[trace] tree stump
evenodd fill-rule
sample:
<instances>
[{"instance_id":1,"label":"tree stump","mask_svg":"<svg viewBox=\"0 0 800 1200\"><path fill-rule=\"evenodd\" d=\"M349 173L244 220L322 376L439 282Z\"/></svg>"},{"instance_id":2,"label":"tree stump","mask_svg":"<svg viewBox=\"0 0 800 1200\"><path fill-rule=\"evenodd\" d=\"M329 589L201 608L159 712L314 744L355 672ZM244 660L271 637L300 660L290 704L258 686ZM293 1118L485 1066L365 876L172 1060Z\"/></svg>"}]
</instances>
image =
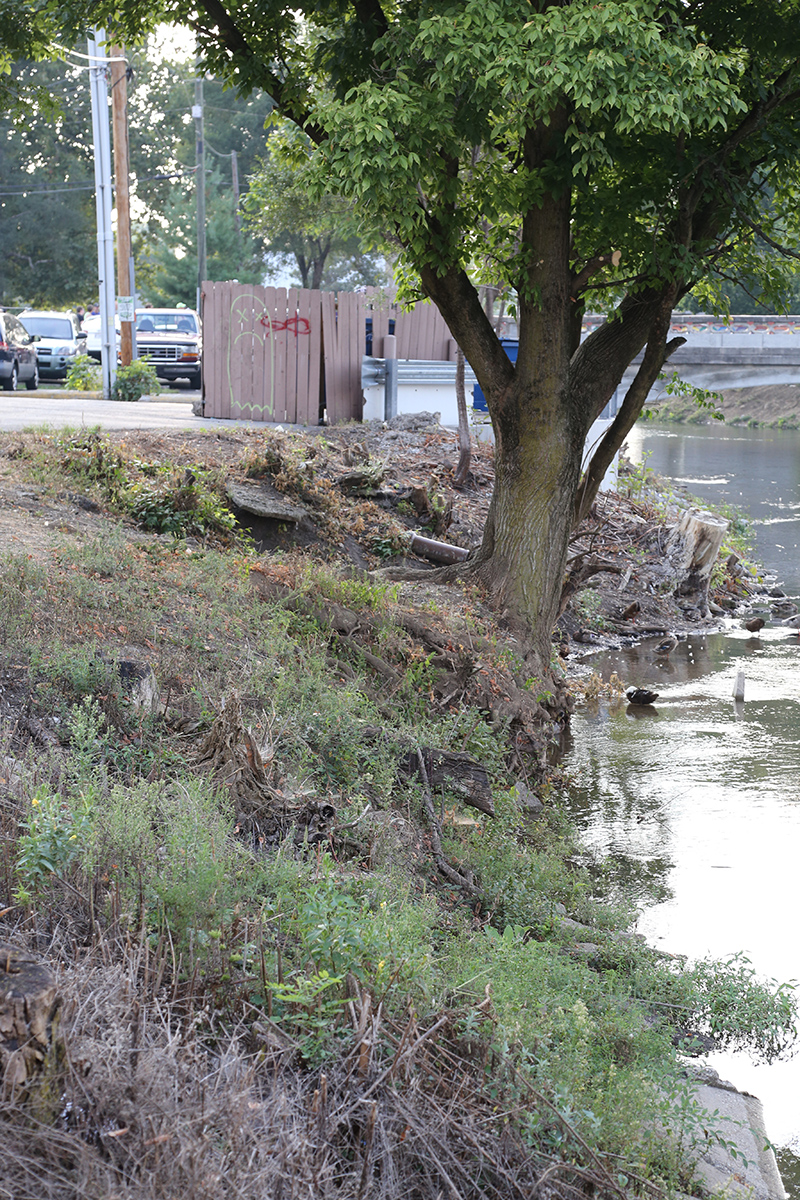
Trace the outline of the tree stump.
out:
<instances>
[{"instance_id":1,"label":"tree stump","mask_svg":"<svg viewBox=\"0 0 800 1200\"><path fill-rule=\"evenodd\" d=\"M32 955L7 945L0 945L0 1071L3 1093L7 1095L23 1087L41 1070L50 1047L53 1022L60 1003L55 980L49 968Z\"/></svg>"},{"instance_id":2,"label":"tree stump","mask_svg":"<svg viewBox=\"0 0 800 1200\"><path fill-rule=\"evenodd\" d=\"M729 525L728 521L710 512L696 509L689 509L683 513L671 535L672 555L677 574L675 595L700 611L701 615L707 615L709 586L712 572Z\"/></svg>"}]
</instances>

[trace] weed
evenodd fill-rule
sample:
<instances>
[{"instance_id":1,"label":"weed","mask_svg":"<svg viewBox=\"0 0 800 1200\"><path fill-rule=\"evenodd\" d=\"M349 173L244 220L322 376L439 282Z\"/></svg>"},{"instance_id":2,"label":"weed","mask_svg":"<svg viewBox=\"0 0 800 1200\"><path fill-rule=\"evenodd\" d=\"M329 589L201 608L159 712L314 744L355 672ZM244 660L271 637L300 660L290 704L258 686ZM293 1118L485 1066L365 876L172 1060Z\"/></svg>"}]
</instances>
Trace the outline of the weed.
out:
<instances>
[{"instance_id":1,"label":"weed","mask_svg":"<svg viewBox=\"0 0 800 1200\"><path fill-rule=\"evenodd\" d=\"M145 395L159 392L159 384L155 369L146 359L137 359L127 365L118 367L112 391L111 400L126 402L134 402L138 401Z\"/></svg>"},{"instance_id":2,"label":"weed","mask_svg":"<svg viewBox=\"0 0 800 1200\"><path fill-rule=\"evenodd\" d=\"M67 373L65 383L66 389L72 391L98 391L102 385L101 369L98 363L87 355L79 355L70 366Z\"/></svg>"},{"instance_id":3,"label":"weed","mask_svg":"<svg viewBox=\"0 0 800 1200\"><path fill-rule=\"evenodd\" d=\"M160 533L167 533L182 537L192 534L203 535L210 533L230 539L236 528L235 516L220 495L218 483L211 472L186 468L180 476L172 473L156 484L135 483L128 488L123 497L124 506L143 528Z\"/></svg>"},{"instance_id":4,"label":"weed","mask_svg":"<svg viewBox=\"0 0 800 1200\"><path fill-rule=\"evenodd\" d=\"M71 804L60 794L51 792L45 787L40 787L30 800L30 811L23 823L24 833L19 837L16 861L16 870L19 883L15 897L16 902L23 905L29 904L44 891L52 876L65 874L70 866L85 850L93 819L92 803L90 797L81 797Z\"/></svg>"}]
</instances>

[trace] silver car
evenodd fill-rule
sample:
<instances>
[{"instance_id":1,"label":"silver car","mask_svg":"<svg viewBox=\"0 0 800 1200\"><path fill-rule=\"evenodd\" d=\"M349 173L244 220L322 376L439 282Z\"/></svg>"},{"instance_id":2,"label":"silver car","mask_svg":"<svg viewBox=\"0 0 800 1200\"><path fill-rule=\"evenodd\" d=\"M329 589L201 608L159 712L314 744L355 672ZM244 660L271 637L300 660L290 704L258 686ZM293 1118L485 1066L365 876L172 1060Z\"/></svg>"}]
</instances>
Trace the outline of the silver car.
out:
<instances>
[{"instance_id":1,"label":"silver car","mask_svg":"<svg viewBox=\"0 0 800 1200\"><path fill-rule=\"evenodd\" d=\"M41 378L65 378L78 355L85 353L86 334L78 328L77 317L68 312L40 310L25 310L19 314L19 320L30 335L37 338L38 365Z\"/></svg>"}]
</instances>

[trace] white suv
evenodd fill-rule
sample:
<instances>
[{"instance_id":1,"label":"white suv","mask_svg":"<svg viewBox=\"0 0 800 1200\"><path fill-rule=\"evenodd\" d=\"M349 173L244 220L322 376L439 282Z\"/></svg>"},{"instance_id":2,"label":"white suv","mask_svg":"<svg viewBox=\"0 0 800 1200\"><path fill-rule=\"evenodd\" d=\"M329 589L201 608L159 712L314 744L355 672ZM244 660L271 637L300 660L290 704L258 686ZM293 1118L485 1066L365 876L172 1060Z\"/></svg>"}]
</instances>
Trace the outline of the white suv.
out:
<instances>
[{"instance_id":1,"label":"white suv","mask_svg":"<svg viewBox=\"0 0 800 1200\"><path fill-rule=\"evenodd\" d=\"M86 333L79 330L76 315L67 312L36 310L25 310L19 314L18 318L30 336L37 338L37 347L39 372L42 378L65 378L70 367L78 356L85 353Z\"/></svg>"}]
</instances>

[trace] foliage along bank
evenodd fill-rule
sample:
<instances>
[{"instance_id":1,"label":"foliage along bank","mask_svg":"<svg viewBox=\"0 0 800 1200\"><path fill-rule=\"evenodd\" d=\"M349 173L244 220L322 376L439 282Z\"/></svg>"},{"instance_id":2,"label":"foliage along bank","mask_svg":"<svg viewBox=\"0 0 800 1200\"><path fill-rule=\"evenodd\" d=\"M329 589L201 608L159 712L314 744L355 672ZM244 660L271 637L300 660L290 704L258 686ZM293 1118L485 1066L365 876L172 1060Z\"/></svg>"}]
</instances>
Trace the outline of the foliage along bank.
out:
<instances>
[{"instance_id":1,"label":"foliage along bank","mask_svg":"<svg viewBox=\"0 0 800 1200\"><path fill-rule=\"evenodd\" d=\"M559 1195L632 1196L654 1188L692 1190L692 1166L708 1143L731 1135L696 1108L677 1048L702 1035L773 1059L794 1038L795 1006L791 988L760 983L745 962L691 964L656 953L626 931L633 913L601 876L586 870L560 802L561 780L535 770L509 723L463 697L456 703L434 694L434 654L420 653L413 622L446 632L459 625L498 684L520 665L477 594L399 588L335 569L322 546L260 558L213 520L148 533L114 510L132 482L166 471L186 489L171 500L177 517L200 478L210 487L228 443L176 441L148 461L146 438L116 441L68 434L2 435L3 480L38 489L39 505L79 494L92 536L65 531L5 556L0 581L3 770L0 940L44 954L57 968L64 1006L52 1053L29 1091L0 1100L6 1184L22 1195L72 1197L77 1187L122 1196L227 1195L231 1177L244 1197L276 1194L280 1181L338 1196L394 1196L404 1188L431 1199L447 1187L469 1197L522 1196L544 1181ZM435 777L431 750L479 765L489 786L481 808L467 801L462 777ZM159 700L138 698L121 663L135 660L151 668ZM243 435L244 467L265 459L259 435ZM354 641L358 624L375 629L370 650ZM333 612L351 621L348 636L325 619Z\"/></svg>"}]
</instances>

